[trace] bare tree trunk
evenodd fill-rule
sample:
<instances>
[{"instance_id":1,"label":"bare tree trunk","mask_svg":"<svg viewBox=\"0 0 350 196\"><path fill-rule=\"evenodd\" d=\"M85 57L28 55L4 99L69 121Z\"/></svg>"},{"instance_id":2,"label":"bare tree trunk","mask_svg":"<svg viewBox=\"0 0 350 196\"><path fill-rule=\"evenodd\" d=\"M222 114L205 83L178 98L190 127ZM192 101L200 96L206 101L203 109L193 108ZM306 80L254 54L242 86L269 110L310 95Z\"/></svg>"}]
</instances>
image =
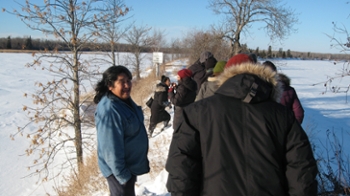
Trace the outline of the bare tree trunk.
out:
<instances>
[{"instance_id":1,"label":"bare tree trunk","mask_svg":"<svg viewBox=\"0 0 350 196\"><path fill-rule=\"evenodd\" d=\"M237 54L241 52L242 48L241 49L240 38L240 33L238 33L238 32L242 31L241 30L239 31L234 34L233 45L233 50L232 48L233 53L232 56Z\"/></svg>"},{"instance_id":2,"label":"bare tree trunk","mask_svg":"<svg viewBox=\"0 0 350 196\"><path fill-rule=\"evenodd\" d=\"M232 54L232 56L237 54L240 53L241 49L241 47L238 41L235 41L233 45Z\"/></svg>"},{"instance_id":3,"label":"bare tree trunk","mask_svg":"<svg viewBox=\"0 0 350 196\"><path fill-rule=\"evenodd\" d=\"M136 59L136 78L138 81L141 77L140 76L140 54L137 54L136 57L135 61Z\"/></svg>"},{"instance_id":4,"label":"bare tree trunk","mask_svg":"<svg viewBox=\"0 0 350 196\"><path fill-rule=\"evenodd\" d=\"M111 49L112 63L115 67L116 64L115 53L115 44L113 39L112 38L111 45Z\"/></svg>"},{"instance_id":5,"label":"bare tree trunk","mask_svg":"<svg viewBox=\"0 0 350 196\"><path fill-rule=\"evenodd\" d=\"M79 101L80 93L79 88L80 84L79 79L79 70L78 53L76 50L74 53L74 73L73 71L74 84L73 91L74 89L73 108L73 112L75 136L75 142L76 154L78 166L78 170L80 171L81 165L83 162L82 138L81 128L80 109L80 99Z\"/></svg>"}]
</instances>

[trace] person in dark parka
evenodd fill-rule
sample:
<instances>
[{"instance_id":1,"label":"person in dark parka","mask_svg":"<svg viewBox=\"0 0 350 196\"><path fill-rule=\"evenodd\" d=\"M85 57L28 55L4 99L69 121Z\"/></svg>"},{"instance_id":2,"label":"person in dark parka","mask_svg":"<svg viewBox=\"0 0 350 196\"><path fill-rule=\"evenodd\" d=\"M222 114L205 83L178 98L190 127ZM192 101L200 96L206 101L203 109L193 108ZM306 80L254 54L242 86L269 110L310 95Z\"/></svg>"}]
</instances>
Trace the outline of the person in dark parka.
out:
<instances>
[{"instance_id":1,"label":"person in dark parka","mask_svg":"<svg viewBox=\"0 0 350 196\"><path fill-rule=\"evenodd\" d=\"M195 81L191 78L192 74L192 72L188 69L183 69L179 71L178 70L177 78L178 82L178 86L171 86L168 91L168 96L171 102L174 106L173 129L174 127L174 131L181 121L182 117L181 115L183 107L187 106L191 103L193 103L196 97L196 91L197 85Z\"/></svg>"},{"instance_id":2,"label":"person in dark parka","mask_svg":"<svg viewBox=\"0 0 350 196\"><path fill-rule=\"evenodd\" d=\"M170 78L163 75L160 83L156 85L156 89L154 94L154 98L153 102L151 106L151 114L149 128L149 136L152 137L152 135L156 126L159 122L164 122L164 127L161 129L163 129L168 126L168 124L170 120L170 114L164 109L167 107L171 105L171 104L168 100L168 91L170 84Z\"/></svg>"},{"instance_id":3,"label":"person in dark parka","mask_svg":"<svg viewBox=\"0 0 350 196\"><path fill-rule=\"evenodd\" d=\"M216 64L218 62L217 61L211 52L206 51L201 53L200 57L195 63L191 65L188 69L192 71L192 77L195 82L196 82L197 86L196 94L198 94L200 87L201 89L201 84L206 81L208 77L212 74L212 70Z\"/></svg>"},{"instance_id":4,"label":"person in dark parka","mask_svg":"<svg viewBox=\"0 0 350 196\"><path fill-rule=\"evenodd\" d=\"M281 100L281 104L286 106L292 109L294 113L295 117L300 124L302 124L304 117L304 110L300 101L295 90L292 86L290 86L291 79L289 77L282 73L278 73L280 81L281 80L284 91Z\"/></svg>"},{"instance_id":5,"label":"person in dark parka","mask_svg":"<svg viewBox=\"0 0 350 196\"><path fill-rule=\"evenodd\" d=\"M220 61L218 62L217 62L214 68L215 69L212 69L213 74L212 75L208 77L207 81L206 81L202 84L198 94L197 95L195 101L197 101L207 97L212 96L217 89L218 87L217 83L217 79L221 72L223 71L226 64L226 61Z\"/></svg>"},{"instance_id":6,"label":"person in dark parka","mask_svg":"<svg viewBox=\"0 0 350 196\"><path fill-rule=\"evenodd\" d=\"M291 79L286 75L282 73L278 73L278 77L282 84L283 92L283 94L281 98L280 103L291 109L294 113L295 117L300 124L302 124L304 117L304 110L295 90L290 84L291 84ZM265 61L262 65L267 66L272 69L272 70L277 72L277 69L275 65L270 61Z\"/></svg>"},{"instance_id":7,"label":"person in dark parka","mask_svg":"<svg viewBox=\"0 0 350 196\"><path fill-rule=\"evenodd\" d=\"M247 54L240 54L232 57L227 63L224 71L219 78L219 87L213 96L201 100L193 103L184 108L182 113L183 121L174 132L169 151L166 168L169 174L166 186L168 191L173 195L189 195L193 196L206 195L257 195L261 196L274 195L278 196L287 195L310 196L317 195L317 185L316 176L318 171L309 140L303 129L296 120L291 110L278 103L283 91L277 78L276 73L252 62Z\"/></svg>"}]
</instances>

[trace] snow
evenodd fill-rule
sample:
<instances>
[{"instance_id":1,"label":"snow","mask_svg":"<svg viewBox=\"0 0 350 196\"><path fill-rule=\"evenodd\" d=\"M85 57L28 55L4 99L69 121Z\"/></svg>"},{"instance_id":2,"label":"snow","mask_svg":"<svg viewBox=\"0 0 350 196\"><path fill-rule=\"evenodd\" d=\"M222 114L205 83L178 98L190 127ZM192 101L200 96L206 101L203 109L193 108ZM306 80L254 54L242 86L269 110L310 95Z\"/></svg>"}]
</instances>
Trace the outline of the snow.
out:
<instances>
[{"instance_id":1,"label":"snow","mask_svg":"<svg viewBox=\"0 0 350 196\"><path fill-rule=\"evenodd\" d=\"M33 161L33 157L22 156L30 141L24 137L15 137L14 141L10 140L10 135L16 133L18 126L23 126L28 120L25 113L22 109L23 105L33 105L31 97L25 98L24 93L30 94L35 92L34 82L46 82L53 76L44 71L25 67L24 65L34 60L31 54L11 53L0 53L0 104L1 108L0 113L0 146L1 144L0 155L1 159L0 166L0 195L9 196L24 196L45 195L46 191L52 195L54 182L37 183L37 176L25 177L31 172L27 170L27 166ZM291 84L295 88L305 110L305 117L302 125L312 141L317 145L324 144L327 138L327 130L334 131L338 137L346 141L350 138L349 130L350 124L350 100L345 92L339 93L325 92L324 82L331 76L338 73L343 66L345 62L337 62L335 65L333 61L323 60L271 60L277 65L278 71L284 73L292 79ZM152 163L160 165L159 174L155 172L138 177L136 188L137 195L168 196L165 186L167 178L167 171L161 169L165 163L173 129L170 127L153 138L150 139L150 149L149 158ZM166 71L172 81L176 81L175 71L187 64L186 59L173 62L172 66L167 67ZM350 83L350 76L332 81L331 85L341 87L347 87ZM142 74L148 74L152 59L152 54L145 54L145 59L142 66L143 70ZM350 143L343 143L344 152L349 152L350 147ZM36 129L35 125L31 125L27 131L31 131ZM124 62L122 59L124 54L119 54L119 62ZM82 57L88 59L94 54L87 54ZM160 131L161 124L155 129L155 134ZM94 195L109 195L109 193L97 193ZM168 109L172 117L173 115L173 109ZM103 71L108 65L100 67ZM145 119L149 118L149 114L145 114Z\"/></svg>"}]
</instances>

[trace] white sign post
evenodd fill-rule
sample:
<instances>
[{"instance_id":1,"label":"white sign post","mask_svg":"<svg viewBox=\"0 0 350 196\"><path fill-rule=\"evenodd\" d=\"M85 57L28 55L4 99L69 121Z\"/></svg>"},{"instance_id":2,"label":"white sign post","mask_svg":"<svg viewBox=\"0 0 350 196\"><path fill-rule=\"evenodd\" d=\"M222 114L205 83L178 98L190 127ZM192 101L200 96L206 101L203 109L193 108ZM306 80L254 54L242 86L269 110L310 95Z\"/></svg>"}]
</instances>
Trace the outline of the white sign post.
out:
<instances>
[{"instance_id":1,"label":"white sign post","mask_svg":"<svg viewBox=\"0 0 350 196\"><path fill-rule=\"evenodd\" d=\"M163 53L161 52L153 52L153 64L156 65L156 76L159 77L159 65L163 63Z\"/></svg>"}]
</instances>

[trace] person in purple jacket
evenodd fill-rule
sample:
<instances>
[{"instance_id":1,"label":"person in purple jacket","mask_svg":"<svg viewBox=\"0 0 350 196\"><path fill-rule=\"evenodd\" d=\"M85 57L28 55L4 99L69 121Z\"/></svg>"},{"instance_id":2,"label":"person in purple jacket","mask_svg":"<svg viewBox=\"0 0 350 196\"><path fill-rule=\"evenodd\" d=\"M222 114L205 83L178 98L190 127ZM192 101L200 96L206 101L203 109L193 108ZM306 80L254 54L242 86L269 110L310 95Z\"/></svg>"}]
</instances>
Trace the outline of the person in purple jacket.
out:
<instances>
[{"instance_id":1,"label":"person in purple jacket","mask_svg":"<svg viewBox=\"0 0 350 196\"><path fill-rule=\"evenodd\" d=\"M300 124L303 122L304 114L304 110L300 101L294 88L290 86L291 82L291 80L289 77L282 73L278 73L280 81L281 81L284 92L280 101L281 104L286 106L291 109L294 113L296 119ZM264 61L263 65L268 67L277 72L276 66L270 61Z\"/></svg>"}]
</instances>

